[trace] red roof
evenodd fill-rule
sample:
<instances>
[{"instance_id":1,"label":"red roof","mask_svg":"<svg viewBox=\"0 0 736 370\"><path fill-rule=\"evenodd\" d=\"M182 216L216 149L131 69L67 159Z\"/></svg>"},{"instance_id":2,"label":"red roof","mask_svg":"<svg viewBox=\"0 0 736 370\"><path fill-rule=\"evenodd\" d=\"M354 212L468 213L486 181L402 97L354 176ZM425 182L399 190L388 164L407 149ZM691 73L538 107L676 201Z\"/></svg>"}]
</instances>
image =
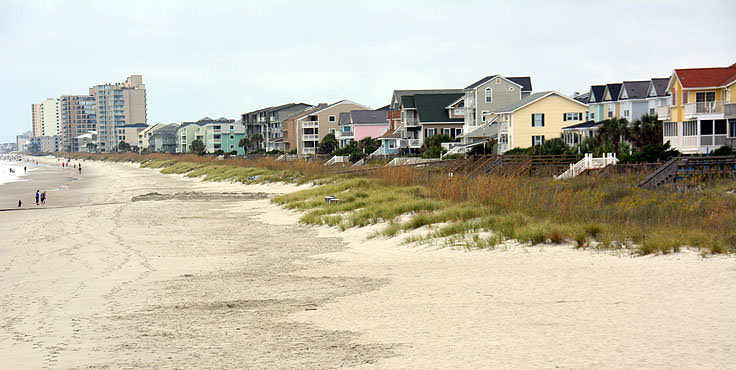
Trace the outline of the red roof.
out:
<instances>
[{"instance_id":1,"label":"red roof","mask_svg":"<svg viewBox=\"0 0 736 370\"><path fill-rule=\"evenodd\" d=\"M736 80L736 63L728 67L701 68L681 69L676 69L675 72L677 75L684 88L712 87L723 86L735 80Z\"/></svg>"}]
</instances>

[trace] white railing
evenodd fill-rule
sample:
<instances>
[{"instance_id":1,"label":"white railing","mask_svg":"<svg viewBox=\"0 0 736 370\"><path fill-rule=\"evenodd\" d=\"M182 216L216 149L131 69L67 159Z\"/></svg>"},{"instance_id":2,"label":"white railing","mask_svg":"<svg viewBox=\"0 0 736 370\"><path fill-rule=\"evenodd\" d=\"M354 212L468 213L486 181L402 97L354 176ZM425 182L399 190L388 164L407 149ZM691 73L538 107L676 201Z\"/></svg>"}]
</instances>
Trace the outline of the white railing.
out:
<instances>
[{"instance_id":1,"label":"white railing","mask_svg":"<svg viewBox=\"0 0 736 370\"><path fill-rule=\"evenodd\" d=\"M661 106L656 108L656 113L658 117L660 120L664 120L669 119L671 113L671 107L669 106Z\"/></svg>"},{"instance_id":2,"label":"white railing","mask_svg":"<svg viewBox=\"0 0 736 370\"><path fill-rule=\"evenodd\" d=\"M348 163L349 161L349 156L334 156L324 164L326 166L334 164L343 163Z\"/></svg>"},{"instance_id":3,"label":"white railing","mask_svg":"<svg viewBox=\"0 0 736 370\"><path fill-rule=\"evenodd\" d=\"M685 104L685 115L704 114L724 113L723 105L721 101L710 101L708 102L701 102L689 103Z\"/></svg>"},{"instance_id":4,"label":"white railing","mask_svg":"<svg viewBox=\"0 0 736 370\"><path fill-rule=\"evenodd\" d=\"M347 131L349 132L341 131L337 131L337 137L340 138L350 138L354 137L354 131Z\"/></svg>"},{"instance_id":5,"label":"white railing","mask_svg":"<svg viewBox=\"0 0 736 370\"><path fill-rule=\"evenodd\" d=\"M305 141L316 141L319 139L319 135L317 134L303 134L302 140Z\"/></svg>"},{"instance_id":6,"label":"white railing","mask_svg":"<svg viewBox=\"0 0 736 370\"><path fill-rule=\"evenodd\" d=\"M417 139L409 139L408 142L408 146L411 148L418 148L422 146L421 140Z\"/></svg>"},{"instance_id":7,"label":"white railing","mask_svg":"<svg viewBox=\"0 0 736 370\"><path fill-rule=\"evenodd\" d=\"M403 122L404 125L408 127L415 127L419 125L418 120L414 117L410 118L406 118L405 122Z\"/></svg>"},{"instance_id":8,"label":"white railing","mask_svg":"<svg viewBox=\"0 0 736 370\"><path fill-rule=\"evenodd\" d=\"M599 169L618 162L615 153L605 153L604 157L600 158L594 158L592 153L586 153L583 159L574 164L570 164L570 168L560 175L555 177L556 180L573 178L585 171L589 169Z\"/></svg>"},{"instance_id":9,"label":"white railing","mask_svg":"<svg viewBox=\"0 0 736 370\"><path fill-rule=\"evenodd\" d=\"M314 147L307 147L303 148L303 153L306 154L315 154L316 152L316 148Z\"/></svg>"},{"instance_id":10,"label":"white railing","mask_svg":"<svg viewBox=\"0 0 736 370\"><path fill-rule=\"evenodd\" d=\"M318 121L303 121L302 126L304 128L314 128L319 127L319 125Z\"/></svg>"}]
</instances>

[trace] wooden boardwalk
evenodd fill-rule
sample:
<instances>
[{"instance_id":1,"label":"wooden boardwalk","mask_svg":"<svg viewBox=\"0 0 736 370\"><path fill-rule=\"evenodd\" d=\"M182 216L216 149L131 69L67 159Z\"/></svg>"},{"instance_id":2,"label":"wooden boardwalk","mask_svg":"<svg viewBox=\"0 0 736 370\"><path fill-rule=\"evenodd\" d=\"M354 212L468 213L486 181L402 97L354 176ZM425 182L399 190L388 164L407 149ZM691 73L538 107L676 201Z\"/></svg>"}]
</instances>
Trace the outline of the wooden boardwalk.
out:
<instances>
[{"instance_id":1,"label":"wooden boardwalk","mask_svg":"<svg viewBox=\"0 0 736 370\"><path fill-rule=\"evenodd\" d=\"M707 178L730 176L736 177L736 157L730 156L703 156L699 157L677 157L668 161L655 170L639 183L639 186L652 189L662 188L664 185L672 183L696 176Z\"/></svg>"}]
</instances>

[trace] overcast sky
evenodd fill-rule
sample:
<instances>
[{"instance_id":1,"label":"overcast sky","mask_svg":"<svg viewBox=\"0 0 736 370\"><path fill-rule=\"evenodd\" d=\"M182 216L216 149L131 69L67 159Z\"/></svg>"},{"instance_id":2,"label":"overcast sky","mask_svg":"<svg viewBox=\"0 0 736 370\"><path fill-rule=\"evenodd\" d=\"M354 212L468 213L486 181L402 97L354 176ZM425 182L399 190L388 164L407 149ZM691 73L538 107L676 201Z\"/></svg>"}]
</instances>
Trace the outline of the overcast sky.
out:
<instances>
[{"instance_id":1,"label":"overcast sky","mask_svg":"<svg viewBox=\"0 0 736 370\"><path fill-rule=\"evenodd\" d=\"M162 1L60 1L0 0L0 142L15 141L15 135L31 129L31 104L64 94L86 94L90 85L123 81L129 74L142 74L147 88L148 124L196 120L204 116L236 118L242 113L267 106L293 102L320 103L347 99L376 108L388 103L393 89L462 88L488 74L531 76L534 90L556 90L566 94L587 91L591 84L669 76L674 68L730 65L736 61L736 1L426 1Z\"/></svg>"}]
</instances>

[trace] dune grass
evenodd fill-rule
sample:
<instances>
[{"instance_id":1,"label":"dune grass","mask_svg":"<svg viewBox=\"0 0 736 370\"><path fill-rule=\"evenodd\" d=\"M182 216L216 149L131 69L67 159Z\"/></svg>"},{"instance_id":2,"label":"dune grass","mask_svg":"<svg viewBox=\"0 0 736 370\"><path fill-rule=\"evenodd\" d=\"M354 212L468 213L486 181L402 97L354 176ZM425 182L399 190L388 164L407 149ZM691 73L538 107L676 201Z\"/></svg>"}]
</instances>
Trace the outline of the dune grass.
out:
<instances>
[{"instance_id":1,"label":"dune grass","mask_svg":"<svg viewBox=\"0 0 736 370\"><path fill-rule=\"evenodd\" d=\"M79 155L89 159L140 162L142 167L162 168L162 173L179 173L214 181L265 182L279 181L310 182L322 185L310 189L274 197L273 201L288 208L303 211L301 221L309 224L334 226L343 229L385 222L386 226L370 237L392 237L424 227L431 227L423 235L406 238L411 242L426 242L430 240L444 240L447 245L461 244L478 248L490 248L505 240L512 239L531 244L570 242L580 248L612 249L633 248L640 254L677 252L683 246L695 247L710 253L733 253L736 248L736 194L728 193L736 188L736 180L723 180L702 189L682 193L642 189L636 186L639 174L615 176L604 178L582 176L566 181L556 181L550 178L481 176L473 177L458 175L450 178L443 174L403 167L383 167L361 177L349 177L330 175L321 163L304 161L280 162L272 158L219 160L215 158L190 155L151 154L143 156L128 154L113 154ZM341 201L334 203L325 203L325 196L337 196ZM493 237L479 238L478 232L491 232Z\"/></svg>"}]
</instances>

